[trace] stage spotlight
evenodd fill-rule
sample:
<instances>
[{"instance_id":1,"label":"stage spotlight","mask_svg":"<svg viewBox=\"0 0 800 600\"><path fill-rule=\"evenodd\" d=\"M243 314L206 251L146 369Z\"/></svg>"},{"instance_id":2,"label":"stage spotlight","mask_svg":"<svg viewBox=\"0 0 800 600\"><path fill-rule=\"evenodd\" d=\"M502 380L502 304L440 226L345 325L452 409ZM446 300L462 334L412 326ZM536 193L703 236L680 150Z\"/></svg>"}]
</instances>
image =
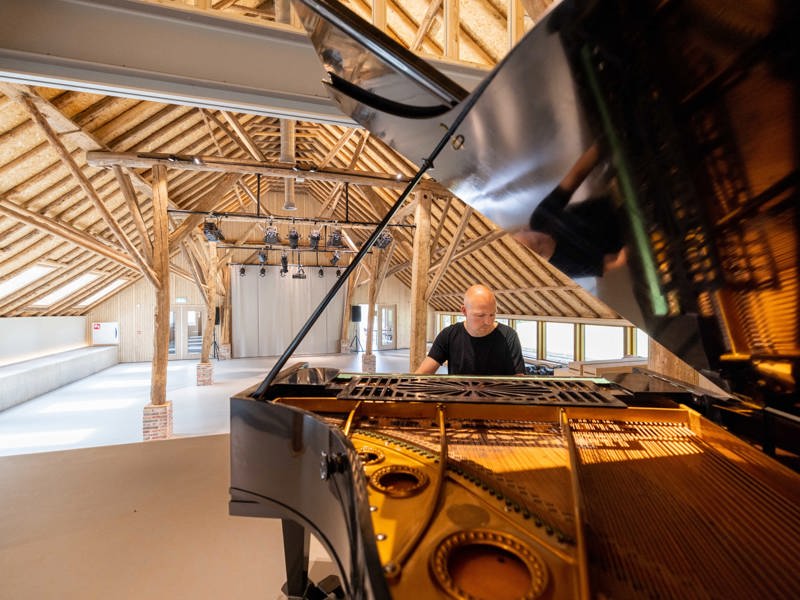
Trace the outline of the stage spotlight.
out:
<instances>
[{"instance_id":1,"label":"stage spotlight","mask_svg":"<svg viewBox=\"0 0 800 600\"><path fill-rule=\"evenodd\" d=\"M342 231L338 228L333 229L329 238L328 245L334 247L343 247L343 242Z\"/></svg>"},{"instance_id":2,"label":"stage spotlight","mask_svg":"<svg viewBox=\"0 0 800 600\"><path fill-rule=\"evenodd\" d=\"M280 276L283 277L288 273L288 256L285 251L281 254L280 261L281 261Z\"/></svg>"},{"instance_id":3,"label":"stage spotlight","mask_svg":"<svg viewBox=\"0 0 800 600\"><path fill-rule=\"evenodd\" d=\"M335 274L337 278L341 277L342 273L341 269L337 269Z\"/></svg>"},{"instance_id":4,"label":"stage spotlight","mask_svg":"<svg viewBox=\"0 0 800 600\"><path fill-rule=\"evenodd\" d=\"M321 235L319 230L315 229L310 232L309 239L310 248L317 251Z\"/></svg>"},{"instance_id":5,"label":"stage spotlight","mask_svg":"<svg viewBox=\"0 0 800 600\"><path fill-rule=\"evenodd\" d=\"M239 270L239 273L240 277L244 277L246 273L246 271L245 266L241 266Z\"/></svg>"},{"instance_id":6,"label":"stage spotlight","mask_svg":"<svg viewBox=\"0 0 800 600\"><path fill-rule=\"evenodd\" d=\"M288 237L289 245L291 249L297 249L300 235L295 228L291 228L288 233Z\"/></svg>"},{"instance_id":7,"label":"stage spotlight","mask_svg":"<svg viewBox=\"0 0 800 600\"><path fill-rule=\"evenodd\" d=\"M277 228L273 226L268 226L265 232L264 239L264 244L276 244L280 243L279 235Z\"/></svg>"},{"instance_id":8,"label":"stage spotlight","mask_svg":"<svg viewBox=\"0 0 800 600\"><path fill-rule=\"evenodd\" d=\"M267 263L267 256L266 252L262 250L263 251L259 251L258 256L259 264L264 265Z\"/></svg>"},{"instance_id":9,"label":"stage spotlight","mask_svg":"<svg viewBox=\"0 0 800 600\"><path fill-rule=\"evenodd\" d=\"M262 266L259 271L259 276L263 278L264 277L266 276L266 268Z\"/></svg>"},{"instance_id":10,"label":"stage spotlight","mask_svg":"<svg viewBox=\"0 0 800 600\"><path fill-rule=\"evenodd\" d=\"M298 265L295 271L292 275L293 280L294 279L306 279L306 274L302 266Z\"/></svg>"},{"instance_id":11,"label":"stage spotlight","mask_svg":"<svg viewBox=\"0 0 800 600\"><path fill-rule=\"evenodd\" d=\"M338 250L333 253L333 254L330 259L330 263L335 266L339 261L341 257L339 252Z\"/></svg>"},{"instance_id":12,"label":"stage spotlight","mask_svg":"<svg viewBox=\"0 0 800 600\"><path fill-rule=\"evenodd\" d=\"M321 266L318 270L318 277L320 278L324 278L324 271L322 267Z\"/></svg>"},{"instance_id":13,"label":"stage spotlight","mask_svg":"<svg viewBox=\"0 0 800 600\"><path fill-rule=\"evenodd\" d=\"M391 235L387 232L382 232L378 237L374 243L375 248L383 249L387 248L391 243L393 239Z\"/></svg>"},{"instance_id":14,"label":"stage spotlight","mask_svg":"<svg viewBox=\"0 0 800 600\"><path fill-rule=\"evenodd\" d=\"M203 226L203 233L207 240L211 242L224 241L224 236L217 226L214 222L206 221Z\"/></svg>"}]
</instances>

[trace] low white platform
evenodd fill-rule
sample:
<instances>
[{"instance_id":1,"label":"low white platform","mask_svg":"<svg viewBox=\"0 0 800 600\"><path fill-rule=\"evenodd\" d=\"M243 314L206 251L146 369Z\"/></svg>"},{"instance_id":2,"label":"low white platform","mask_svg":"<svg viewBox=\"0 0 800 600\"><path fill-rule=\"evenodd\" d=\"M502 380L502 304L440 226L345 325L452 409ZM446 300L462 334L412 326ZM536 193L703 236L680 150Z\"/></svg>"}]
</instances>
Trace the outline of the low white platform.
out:
<instances>
[{"instance_id":1,"label":"low white platform","mask_svg":"<svg viewBox=\"0 0 800 600\"><path fill-rule=\"evenodd\" d=\"M0 367L0 411L4 410L103 370L118 363L118 346L95 346L62 352Z\"/></svg>"}]
</instances>

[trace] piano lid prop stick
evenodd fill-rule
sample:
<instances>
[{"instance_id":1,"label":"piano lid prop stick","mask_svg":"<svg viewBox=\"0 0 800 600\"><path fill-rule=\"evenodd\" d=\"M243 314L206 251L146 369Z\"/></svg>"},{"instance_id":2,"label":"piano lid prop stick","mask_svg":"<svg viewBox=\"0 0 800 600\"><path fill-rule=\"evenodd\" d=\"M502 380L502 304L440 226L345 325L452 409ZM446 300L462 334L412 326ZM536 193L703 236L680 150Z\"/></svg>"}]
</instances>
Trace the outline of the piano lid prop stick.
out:
<instances>
[{"instance_id":1,"label":"piano lid prop stick","mask_svg":"<svg viewBox=\"0 0 800 600\"><path fill-rule=\"evenodd\" d=\"M370 250L374 243L427 171L433 167L434 162L463 121L477 100L498 72L494 70L491 75L485 78L472 94L464 102L463 107L428 157L422 161L422 165L408 183L406 187L342 274L336 281L284 352L278 359L272 369L251 396L257 400L262 400L267 390L288 360L351 274Z\"/></svg>"}]
</instances>

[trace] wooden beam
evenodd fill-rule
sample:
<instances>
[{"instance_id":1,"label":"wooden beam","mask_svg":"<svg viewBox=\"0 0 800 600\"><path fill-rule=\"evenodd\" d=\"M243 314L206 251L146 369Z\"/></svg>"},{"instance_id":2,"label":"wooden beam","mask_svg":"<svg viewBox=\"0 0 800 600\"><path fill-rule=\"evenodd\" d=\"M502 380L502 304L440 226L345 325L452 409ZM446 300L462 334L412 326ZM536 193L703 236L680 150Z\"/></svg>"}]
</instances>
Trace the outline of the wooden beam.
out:
<instances>
[{"instance_id":1,"label":"wooden beam","mask_svg":"<svg viewBox=\"0 0 800 600\"><path fill-rule=\"evenodd\" d=\"M409 48L412 52L415 52L421 48L425 38L428 34L428 33L436 15L440 9L442 4L442 0L434 0L429 2L428 8L421 22L413 40Z\"/></svg>"},{"instance_id":2,"label":"wooden beam","mask_svg":"<svg viewBox=\"0 0 800 600\"><path fill-rule=\"evenodd\" d=\"M205 269L207 289L206 298L206 321L202 336L202 342L200 362L209 363L213 339L215 323L216 293L217 251L215 242L206 242L206 257Z\"/></svg>"},{"instance_id":3,"label":"wooden beam","mask_svg":"<svg viewBox=\"0 0 800 600\"><path fill-rule=\"evenodd\" d=\"M425 298L426 304L430 299L437 288L452 258L455 251L459 244L473 212L472 207L467 207L462 215L460 223L449 244L445 253L444 257L440 260L439 265L430 283L428 284Z\"/></svg>"},{"instance_id":4,"label":"wooden beam","mask_svg":"<svg viewBox=\"0 0 800 600\"><path fill-rule=\"evenodd\" d=\"M325 168L330 162L347 143L358 130L359 129L348 129L344 135L340 136L332 147L328 151L322 159L317 164L317 168Z\"/></svg>"},{"instance_id":5,"label":"wooden beam","mask_svg":"<svg viewBox=\"0 0 800 600\"><path fill-rule=\"evenodd\" d=\"M508 0L507 22L508 49L512 49L524 34L524 16L525 12L520 0Z\"/></svg>"},{"instance_id":6,"label":"wooden beam","mask_svg":"<svg viewBox=\"0 0 800 600\"><path fill-rule=\"evenodd\" d=\"M261 174L265 176L296 179L300 177L310 181L330 181L404 190L411 178L387 174L348 169L336 169L330 168L315 171L298 169L279 163L262 163L257 161L207 156L181 155L177 157L173 155L157 153L122 153L94 151L87 153L87 164L96 167L109 167L117 165L133 168L150 168L159 163L171 169L204 172L216 172L246 174ZM433 181L423 180L417 185L417 189L431 189L448 194L441 185Z\"/></svg>"},{"instance_id":7,"label":"wooden beam","mask_svg":"<svg viewBox=\"0 0 800 600\"><path fill-rule=\"evenodd\" d=\"M169 278L169 242L167 209L168 205L167 172L164 166L158 165L153 168L153 237L154 267L159 285L156 290L156 299L154 321L154 350L152 363L151 404L162 405L166 403L166 392L169 334L170 293Z\"/></svg>"},{"instance_id":8,"label":"wooden beam","mask_svg":"<svg viewBox=\"0 0 800 600\"><path fill-rule=\"evenodd\" d=\"M220 111L222 115L234 131L236 137L244 148L252 157L252 158L261 162L266 162L266 158L239 121L235 115L226 111Z\"/></svg>"},{"instance_id":9,"label":"wooden beam","mask_svg":"<svg viewBox=\"0 0 800 600\"><path fill-rule=\"evenodd\" d=\"M31 97L27 95L22 95L21 103L27 110L32 119L40 129L64 165L70 172L94 207L100 214L108 227L126 250L134 259L142 273L153 283L157 285L155 274L149 264L128 237L100 197L89 180L74 161L70 153L63 144L56 133L39 111Z\"/></svg>"},{"instance_id":10,"label":"wooden beam","mask_svg":"<svg viewBox=\"0 0 800 600\"><path fill-rule=\"evenodd\" d=\"M94 237L69 225L54 220L44 215L30 211L19 206L4 197L0 196L0 213L15 219L29 226L53 235L96 253L136 272L141 272L139 265L119 249L110 247L99 241Z\"/></svg>"},{"instance_id":11,"label":"wooden beam","mask_svg":"<svg viewBox=\"0 0 800 600\"><path fill-rule=\"evenodd\" d=\"M152 266L152 242L150 238L132 185L129 177L118 165L113 168L115 177L126 202L133 221L139 235L144 256L148 263Z\"/></svg>"},{"instance_id":12,"label":"wooden beam","mask_svg":"<svg viewBox=\"0 0 800 600\"><path fill-rule=\"evenodd\" d=\"M444 15L445 57L452 59L458 60L459 56L459 33L460 29L459 0L444 0Z\"/></svg>"},{"instance_id":13,"label":"wooden beam","mask_svg":"<svg viewBox=\"0 0 800 600\"><path fill-rule=\"evenodd\" d=\"M427 320L427 304L425 299L427 294L427 277L430 261L430 221L431 199L430 194L422 192L416 192L417 206L415 214L416 227L413 244L411 296L411 327L409 356L410 360L409 372L414 372L426 356Z\"/></svg>"},{"instance_id":14,"label":"wooden beam","mask_svg":"<svg viewBox=\"0 0 800 600\"><path fill-rule=\"evenodd\" d=\"M202 197L198 202L195 209L199 211L213 211L218 209L220 205L224 200L225 195L230 191L241 176L235 173L227 173L217 182L213 189ZM205 219L205 215L190 214L172 233L169 237L169 242L173 247L177 247L189 233Z\"/></svg>"}]
</instances>

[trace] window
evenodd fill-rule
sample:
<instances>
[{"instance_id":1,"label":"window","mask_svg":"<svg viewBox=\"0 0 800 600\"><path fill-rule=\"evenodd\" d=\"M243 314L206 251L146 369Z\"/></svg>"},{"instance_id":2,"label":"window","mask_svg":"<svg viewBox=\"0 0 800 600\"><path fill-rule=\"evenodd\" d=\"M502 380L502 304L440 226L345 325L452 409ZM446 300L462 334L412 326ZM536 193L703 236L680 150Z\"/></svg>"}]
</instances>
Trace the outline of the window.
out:
<instances>
[{"instance_id":1,"label":"window","mask_svg":"<svg viewBox=\"0 0 800 600\"><path fill-rule=\"evenodd\" d=\"M533 356L536 356L537 350L537 327L538 323L536 321L518 320L515 323L515 328L519 337L523 353Z\"/></svg>"},{"instance_id":2,"label":"window","mask_svg":"<svg viewBox=\"0 0 800 600\"><path fill-rule=\"evenodd\" d=\"M55 268L39 265L35 265L25 270L4 282L0 283L0 298L4 297L23 288L24 287L50 273Z\"/></svg>"},{"instance_id":3,"label":"window","mask_svg":"<svg viewBox=\"0 0 800 600\"><path fill-rule=\"evenodd\" d=\"M636 331L636 355L640 357L647 358L649 350L649 338L647 334L643 331L637 328Z\"/></svg>"},{"instance_id":4,"label":"window","mask_svg":"<svg viewBox=\"0 0 800 600\"><path fill-rule=\"evenodd\" d=\"M496 322L504 325L509 326L509 319L507 318L496 318Z\"/></svg>"},{"instance_id":5,"label":"window","mask_svg":"<svg viewBox=\"0 0 800 600\"><path fill-rule=\"evenodd\" d=\"M68 296L97 278L98 275L88 273L80 276L33 303L32 306L49 306Z\"/></svg>"},{"instance_id":6,"label":"window","mask_svg":"<svg viewBox=\"0 0 800 600\"><path fill-rule=\"evenodd\" d=\"M574 323L546 322L545 327L546 342L545 355L546 360L562 363L564 363L574 360Z\"/></svg>"},{"instance_id":7,"label":"window","mask_svg":"<svg viewBox=\"0 0 800 600\"><path fill-rule=\"evenodd\" d=\"M584 326L584 356L587 361L598 360L621 359L624 355L624 328L616 326L587 325Z\"/></svg>"},{"instance_id":8,"label":"window","mask_svg":"<svg viewBox=\"0 0 800 600\"><path fill-rule=\"evenodd\" d=\"M122 285L126 283L126 279L117 279L105 286L92 295L78 303L78 306L87 306L93 304L102 298L108 295Z\"/></svg>"}]
</instances>

